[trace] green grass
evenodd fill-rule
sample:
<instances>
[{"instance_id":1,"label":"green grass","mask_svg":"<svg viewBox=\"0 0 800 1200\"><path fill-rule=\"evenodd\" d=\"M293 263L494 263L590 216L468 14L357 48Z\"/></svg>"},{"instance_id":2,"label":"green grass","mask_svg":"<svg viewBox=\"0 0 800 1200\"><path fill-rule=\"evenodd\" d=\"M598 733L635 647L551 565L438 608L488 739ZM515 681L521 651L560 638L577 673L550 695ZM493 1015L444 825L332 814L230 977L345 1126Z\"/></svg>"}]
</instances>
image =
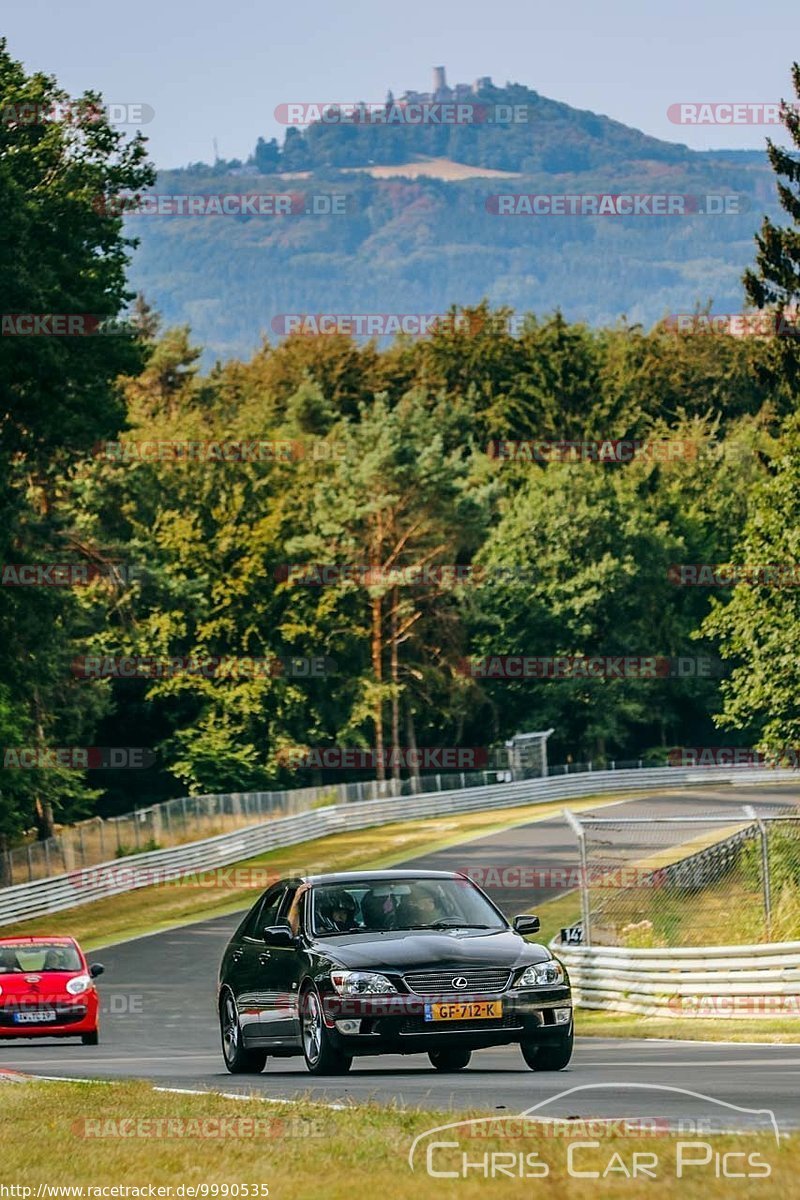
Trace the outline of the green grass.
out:
<instances>
[{"instance_id":1,"label":"green grass","mask_svg":"<svg viewBox=\"0 0 800 1200\"><path fill-rule=\"evenodd\" d=\"M582 1036L625 1038L647 1038L725 1042L762 1042L774 1044L796 1044L800 1035L800 1022L795 1018L769 1018L737 1019L733 1018L713 1019L682 1017L652 1017L577 1008L575 1016L576 1034Z\"/></svg>"},{"instance_id":2,"label":"green grass","mask_svg":"<svg viewBox=\"0 0 800 1200\"><path fill-rule=\"evenodd\" d=\"M208 1187L207 1196L225 1196L224 1185L266 1186L271 1200L348 1200L363 1191L386 1200L408 1200L413 1197L453 1200L546 1196L564 1200L605 1199L612 1196L720 1200L793 1195L800 1166L800 1139L796 1136L781 1139L762 1133L707 1138L713 1152L756 1154L769 1166L768 1178L717 1178L714 1161L677 1179L678 1138L673 1135L651 1139L592 1129L590 1145L577 1148L576 1170L603 1172L612 1160L617 1169L603 1181L572 1177L567 1170L569 1139L529 1123L520 1138L519 1126L502 1128L501 1119L513 1113L493 1114L490 1121L439 1136L459 1142L456 1151L437 1151L433 1169L458 1167L464 1150L472 1163L496 1152L515 1156L539 1155L535 1161L548 1178L488 1177L473 1169L466 1178L434 1179L425 1172L424 1142L412 1173L407 1157L416 1136L455 1119L450 1115L369 1104L333 1110L306 1100L295 1104L157 1092L142 1082L84 1084L50 1082L0 1085L0 1121L3 1131L0 1184L29 1187L34 1198L39 1185L110 1187ZM634 1153L656 1155L656 1178L643 1183L620 1176L619 1161L631 1165ZM578 1130L572 1140L586 1141L587 1134Z\"/></svg>"}]
</instances>

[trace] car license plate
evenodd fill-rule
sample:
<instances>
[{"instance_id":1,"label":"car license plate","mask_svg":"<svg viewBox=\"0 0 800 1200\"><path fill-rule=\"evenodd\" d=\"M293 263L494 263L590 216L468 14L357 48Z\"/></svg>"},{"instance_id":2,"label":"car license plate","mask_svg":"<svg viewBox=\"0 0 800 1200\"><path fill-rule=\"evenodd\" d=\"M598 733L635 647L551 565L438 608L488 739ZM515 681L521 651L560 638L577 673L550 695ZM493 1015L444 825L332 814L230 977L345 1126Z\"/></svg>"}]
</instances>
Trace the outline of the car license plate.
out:
<instances>
[{"instance_id":1,"label":"car license plate","mask_svg":"<svg viewBox=\"0 0 800 1200\"><path fill-rule=\"evenodd\" d=\"M44 1009L19 1012L14 1014L14 1019L16 1023L46 1023L56 1021L57 1017L56 1011L52 1009Z\"/></svg>"},{"instance_id":2,"label":"car license plate","mask_svg":"<svg viewBox=\"0 0 800 1200\"><path fill-rule=\"evenodd\" d=\"M502 1017L502 1000L493 1001L474 1001L438 1002L425 1005L425 1021L440 1021L486 1019L497 1019Z\"/></svg>"}]
</instances>

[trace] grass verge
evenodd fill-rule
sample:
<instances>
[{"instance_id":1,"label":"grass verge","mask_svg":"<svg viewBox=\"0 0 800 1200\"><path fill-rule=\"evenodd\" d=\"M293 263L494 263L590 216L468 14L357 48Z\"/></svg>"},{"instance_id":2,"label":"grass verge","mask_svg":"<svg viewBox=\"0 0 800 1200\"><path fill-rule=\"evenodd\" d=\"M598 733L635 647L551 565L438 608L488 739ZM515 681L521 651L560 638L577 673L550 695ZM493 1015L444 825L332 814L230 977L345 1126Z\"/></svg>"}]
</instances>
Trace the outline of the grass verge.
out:
<instances>
[{"instance_id":1,"label":"grass verge","mask_svg":"<svg viewBox=\"0 0 800 1200\"><path fill-rule=\"evenodd\" d=\"M171 1187L173 1196L204 1188L207 1197L264 1197L292 1200L351 1200L355 1189L364 1188L386 1200L406 1200L412 1195L462 1200L533 1195L538 1184L560 1200L587 1196L587 1172L598 1172L588 1185L594 1195L709 1200L792 1195L800 1165L800 1138L758 1133L706 1137L710 1157L702 1165L678 1167L681 1157L701 1161L700 1141L668 1135L645 1141L641 1130L627 1137L617 1131L575 1130L572 1138L544 1136L536 1125L504 1125L496 1113L487 1124L437 1135L458 1145L455 1149L437 1149L430 1160L435 1171L456 1171L456 1178L433 1178L425 1170L425 1141L419 1146L413 1174L407 1160L414 1137L454 1119L449 1115L365 1105L336 1111L308 1102L293 1104L227 1099L223 1096L155 1093L147 1083L74 1084L50 1082L0 1086L0 1118L4 1134L0 1184L31 1189L13 1194L27 1200L41 1187L129 1188ZM635 1155L646 1154L653 1177L629 1178ZM732 1150L736 1172L751 1178L720 1176L720 1156ZM584 1142L575 1148L572 1176L567 1168L570 1140ZM474 1167L463 1176L463 1154L470 1163L487 1163L483 1171ZM499 1161L504 1171L485 1176Z\"/></svg>"},{"instance_id":2,"label":"grass verge","mask_svg":"<svg viewBox=\"0 0 800 1200\"><path fill-rule=\"evenodd\" d=\"M732 1018L714 1019L677 1017L671 1018L655 1017L582 1009L577 1009L575 1014L576 1034L582 1036L625 1038L650 1038L718 1042L796 1044L800 1035L800 1022L795 1018L771 1018L765 1017L741 1019Z\"/></svg>"}]
</instances>

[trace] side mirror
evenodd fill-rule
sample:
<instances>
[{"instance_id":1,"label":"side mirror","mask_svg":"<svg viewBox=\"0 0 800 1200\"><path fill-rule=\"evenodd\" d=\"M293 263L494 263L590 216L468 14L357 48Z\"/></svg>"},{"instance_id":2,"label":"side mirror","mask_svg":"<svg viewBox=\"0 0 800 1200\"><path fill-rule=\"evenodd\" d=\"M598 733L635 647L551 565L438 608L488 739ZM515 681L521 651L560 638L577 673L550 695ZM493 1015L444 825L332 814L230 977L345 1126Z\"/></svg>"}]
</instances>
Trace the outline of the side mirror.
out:
<instances>
[{"instance_id":1,"label":"side mirror","mask_svg":"<svg viewBox=\"0 0 800 1200\"><path fill-rule=\"evenodd\" d=\"M271 947L283 948L294 947L296 939L290 928L287 925L265 926L262 932L264 943Z\"/></svg>"},{"instance_id":2,"label":"side mirror","mask_svg":"<svg viewBox=\"0 0 800 1200\"><path fill-rule=\"evenodd\" d=\"M96 978L104 973L105 969L103 965L98 963L90 965L89 972L91 978Z\"/></svg>"},{"instance_id":3,"label":"side mirror","mask_svg":"<svg viewBox=\"0 0 800 1200\"><path fill-rule=\"evenodd\" d=\"M540 919L537 915L522 914L514 917L513 922L513 927L515 931L521 935L533 934L540 931Z\"/></svg>"}]
</instances>

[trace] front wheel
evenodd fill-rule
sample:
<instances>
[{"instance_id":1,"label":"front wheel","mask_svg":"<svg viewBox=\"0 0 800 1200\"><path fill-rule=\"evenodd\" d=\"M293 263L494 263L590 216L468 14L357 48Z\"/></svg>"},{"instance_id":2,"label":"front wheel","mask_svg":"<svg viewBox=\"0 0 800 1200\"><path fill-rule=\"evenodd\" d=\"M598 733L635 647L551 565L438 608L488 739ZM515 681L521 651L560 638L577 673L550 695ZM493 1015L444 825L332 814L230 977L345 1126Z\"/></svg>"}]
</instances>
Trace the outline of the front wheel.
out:
<instances>
[{"instance_id":1,"label":"front wheel","mask_svg":"<svg viewBox=\"0 0 800 1200\"><path fill-rule=\"evenodd\" d=\"M95 1030L82 1034L81 1037L82 1044L88 1046L95 1046L99 1044L99 1032L96 1028Z\"/></svg>"},{"instance_id":2,"label":"front wheel","mask_svg":"<svg viewBox=\"0 0 800 1200\"><path fill-rule=\"evenodd\" d=\"M565 1068L570 1062L573 1051L573 1033L571 1028L569 1032L558 1044L545 1046L530 1042L521 1042L521 1051L524 1059L529 1068L535 1071L559 1071Z\"/></svg>"},{"instance_id":3,"label":"front wheel","mask_svg":"<svg viewBox=\"0 0 800 1200\"><path fill-rule=\"evenodd\" d=\"M471 1060L471 1051L452 1047L451 1048L432 1050L427 1053L433 1067L437 1070L443 1072L454 1072L465 1068Z\"/></svg>"},{"instance_id":4,"label":"front wheel","mask_svg":"<svg viewBox=\"0 0 800 1200\"><path fill-rule=\"evenodd\" d=\"M324 1022L320 998L316 989L310 988L302 995L301 1008L301 1026L303 1051L308 1071L313 1074L324 1075L334 1075L347 1073L352 1065L352 1057L346 1055L332 1044L330 1033Z\"/></svg>"},{"instance_id":5,"label":"front wheel","mask_svg":"<svg viewBox=\"0 0 800 1200\"><path fill-rule=\"evenodd\" d=\"M266 1065L267 1051L258 1049L249 1049L244 1046L241 1028L233 996L226 991L220 1006L220 1024L223 1054L226 1067L230 1073L260 1073Z\"/></svg>"}]
</instances>

